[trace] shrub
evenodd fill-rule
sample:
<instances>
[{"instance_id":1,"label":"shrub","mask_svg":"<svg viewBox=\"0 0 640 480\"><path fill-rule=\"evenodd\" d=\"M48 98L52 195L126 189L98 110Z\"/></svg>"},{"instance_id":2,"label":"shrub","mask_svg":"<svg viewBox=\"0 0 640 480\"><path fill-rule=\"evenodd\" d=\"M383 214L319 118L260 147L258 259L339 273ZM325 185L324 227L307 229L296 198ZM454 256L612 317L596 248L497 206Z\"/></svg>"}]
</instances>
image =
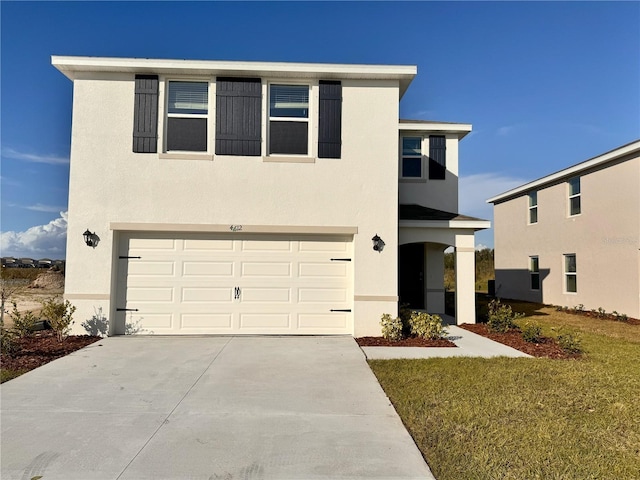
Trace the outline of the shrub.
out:
<instances>
[{"instance_id":1,"label":"shrub","mask_svg":"<svg viewBox=\"0 0 640 480\"><path fill-rule=\"evenodd\" d=\"M581 353L583 352L581 339L580 334L574 331L569 331L562 328L557 330L558 334L556 339L559 345L565 352L572 353Z\"/></svg>"},{"instance_id":2,"label":"shrub","mask_svg":"<svg viewBox=\"0 0 640 480\"><path fill-rule=\"evenodd\" d=\"M33 331L34 324L36 323L37 319L32 311L20 312L18 311L16 302L12 302L13 308L9 315L11 317L13 324L13 329L18 337L24 337L30 335Z\"/></svg>"},{"instance_id":3,"label":"shrub","mask_svg":"<svg viewBox=\"0 0 640 480\"><path fill-rule=\"evenodd\" d=\"M606 315L606 310L601 307L598 307L597 312L597 317L600 318L604 318Z\"/></svg>"},{"instance_id":4,"label":"shrub","mask_svg":"<svg viewBox=\"0 0 640 480\"><path fill-rule=\"evenodd\" d=\"M523 317L524 313L513 313L511 306L501 303L499 299L495 299L490 302L488 306L488 328L495 332L503 333L508 331L511 329L516 328L514 321L519 318Z\"/></svg>"},{"instance_id":5,"label":"shrub","mask_svg":"<svg viewBox=\"0 0 640 480\"><path fill-rule=\"evenodd\" d=\"M62 302L54 298L50 298L42 303L42 315L49 320L52 328L56 333L59 341L62 342L68 334L72 324L73 325L72 316L76 309L68 300Z\"/></svg>"},{"instance_id":6,"label":"shrub","mask_svg":"<svg viewBox=\"0 0 640 480\"><path fill-rule=\"evenodd\" d=\"M628 320L628 316L625 314L621 314L614 310L612 313L616 321L627 322Z\"/></svg>"},{"instance_id":7,"label":"shrub","mask_svg":"<svg viewBox=\"0 0 640 480\"><path fill-rule=\"evenodd\" d=\"M430 315L424 312L412 312L409 322L410 322L411 333L421 338L432 339L438 339L443 338L446 334L446 328L443 326L441 317L437 315Z\"/></svg>"},{"instance_id":8,"label":"shrub","mask_svg":"<svg viewBox=\"0 0 640 480\"><path fill-rule=\"evenodd\" d=\"M412 314L412 310L410 308L408 304L402 304L399 308L399 316L402 323L402 332L404 336L409 336L411 333L410 319Z\"/></svg>"},{"instance_id":9,"label":"shrub","mask_svg":"<svg viewBox=\"0 0 640 480\"><path fill-rule=\"evenodd\" d=\"M16 333L13 331L7 329L2 326L0 329L0 349L1 353L7 355L11 356L18 351L19 347L18 343L16 341Z\"/></svg>"},{"instance_id":10,"label":"shrub","mask_svg":"<svg viewBox=\"0 0 640 480\"><path fill-rule=\"evenodd\" d=\"M522 328L522 336L524 340L530 343L539 343L541 339L541 328L538 324L526 323Z\"/></svg>"},{"instance_id":11,"label":"shrub","mask_svg":"<svg viewBox=\"0 0 640 480\"><path fill-rule=\"evenodd\" d=\"M403 338L403 327L402 320L398 317L392 318L390 314L383 314L381 319L382 333L383 338L390 340L395 341L399 340Z\"/></svg>"}]
</instances>

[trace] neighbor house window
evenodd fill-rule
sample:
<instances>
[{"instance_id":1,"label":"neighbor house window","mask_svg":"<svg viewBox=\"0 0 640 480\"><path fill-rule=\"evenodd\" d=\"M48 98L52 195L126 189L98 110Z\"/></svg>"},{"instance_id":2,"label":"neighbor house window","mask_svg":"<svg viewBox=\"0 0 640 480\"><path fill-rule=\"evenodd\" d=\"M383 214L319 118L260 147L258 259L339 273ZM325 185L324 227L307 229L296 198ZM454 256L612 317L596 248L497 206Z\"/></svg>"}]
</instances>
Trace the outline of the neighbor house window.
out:
<instances>
[{"instance_id":1,"label":"neighbor house window","mask_svg":"<svg viewBox=\"0 0 640 480\"><path fill-rule=\"evenodd\" d=\"M421 145L422 141L421 137L402 137L402 151L401 176L405 178L422 178L422 158Z\"/></svg>"},{"instance_id":2,"label":"neighbor house window","mask_svg":"<svg viewBox=\"0 0 640 480\"><path fill-rule=\"evenodd\" d=\"M272 84L269 91L269 154L281 154L308 155L309 121L309 85L280 85Z\"/></svg>"},{"instance_id":3,"label":"neighbor house window","mask_svg":"<svg viewBox=\"0 0 640 480\"><path fill-rule=\"evenodd\" d=\"M529 259L530 284L530 290L540 290L540 285L539 264L539 260L538 256L530 256Z\"/></svg>"},{"instance_id":4,"label":"neighbor house window","mask_svg":"<svg viewBox=\"0 0 640 480\"><path fill-rule=\"evenodd\" d=\"M168 92L166 146L167 151L207 151L208 96L208 82L168 81Z\"/></svg>"},{"instance_id":5,"label":"neighbor house window","mask_svg":"<svg viewBox=\"0 0 640 480\"><path fill-rule=\"evenodd\" d=\"M568 180L569 190L569 216L577 215L581 213L581 206L580 177L576 177Z\"/></svg>"},{"instance_id":6,"label":"neighbor house window","mask_svg":"<svg viewBox=\"0 0 640 480\"><path fill-rule=\"evenodd\" d=\"M565 288L566 293L577 293L577 273L576 254L565 254L564 256Z\"/></svg>"},{"instance_id":7,"label":"neighbor house window","mask_svg":"<svg viewBox=\"0 0 640 480\"><path fill-rule=\"evenodd\" d=\"M446 140L445 136L429 136L429 179L445 179L446 175Z\"/></svg>"},{"instance_id":8,"label":"neighbor house window","mask_svg":"<svg viewBox=\"0 0 640 480\"><path fill-rule=\"evenodd\" d=\"M528 194L529 208L529 223L534 224L538 222L538 209L537 192L532 192Z\"/></svg>"}]
</instances>

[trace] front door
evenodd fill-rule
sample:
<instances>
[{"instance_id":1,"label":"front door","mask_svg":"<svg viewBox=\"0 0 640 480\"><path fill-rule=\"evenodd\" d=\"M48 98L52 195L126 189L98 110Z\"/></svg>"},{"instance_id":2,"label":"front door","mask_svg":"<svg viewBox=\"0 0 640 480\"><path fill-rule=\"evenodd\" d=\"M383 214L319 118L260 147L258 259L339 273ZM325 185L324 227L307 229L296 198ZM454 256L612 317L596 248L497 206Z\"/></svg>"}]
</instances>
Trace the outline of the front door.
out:
<instances>
[{"instance_id":1,"label":"front door","mask_svg":"<svg viewBox=\"0 0 640 480\"><path fill-rule=\"evenodd\" d=\"M410 308L417 309L425 309L424 294L424 275L425 253L424 244L406 244L399 247L399 289L400 305L409 304Z\"/></svg>"}]
</instances>

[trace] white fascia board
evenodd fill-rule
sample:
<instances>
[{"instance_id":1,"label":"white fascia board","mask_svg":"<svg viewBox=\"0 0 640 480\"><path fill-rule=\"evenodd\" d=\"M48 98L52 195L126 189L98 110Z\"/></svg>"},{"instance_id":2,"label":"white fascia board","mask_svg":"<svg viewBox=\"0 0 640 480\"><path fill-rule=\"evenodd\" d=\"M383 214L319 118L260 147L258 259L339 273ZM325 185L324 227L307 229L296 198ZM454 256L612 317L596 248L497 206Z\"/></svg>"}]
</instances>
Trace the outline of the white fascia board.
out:
<instances>
[{"instance_id":1,"label":"white fascia board","mask_svg":"<svg viewBox=\"0 0 640 480\"><path fill-rule=\"evenodd\" d=\"M399 124L399 130L401 131L423 132L452 133L458 135L459 141L472 131L472 124L433 122L426 123L420 122L403 122Z\"/></svg>"},{"instance_id":2,"label":"white fascia board","mask_svg":"<svg viewBox=\"0 0 640 480\"><path fill-rule=\"evenodd\" d=\"M425 221L417 220L399 220L399 227L414 228L435 228L458 229L473 229L474 231L487 229L491 228L491 222L487 220L423 220Z\"/></svg>"},{"instance_id":3,"label":"white fascia board","mask_svg":"<svg viewBox=\"0 0 640 480\"><path fill-rule=\"evenodd\" d=\"M488 199L485 203L496 203L514 197L518 196L532 190L537 190L562 179L578 175L583 172L631 154L640 152L640 140L638 140L593 158L520 186Z\"/></svg>"},{"instance_id":4,"label":"white fascia board","mask_svg":"<svg viewBox=\"0 0 640 480\"><path fill-rule=\"evenodd\" d=\"M101 57L55 56L50 58L53 66L73 81L77 72L116 72L139 73L210 75L231 76L235 75L246 76L251 75L261 77L343 79L366 79L399 80L401 96L417 73L417 65L373 65L270 62L188 60Z\"/></svg>"}]
</instances>

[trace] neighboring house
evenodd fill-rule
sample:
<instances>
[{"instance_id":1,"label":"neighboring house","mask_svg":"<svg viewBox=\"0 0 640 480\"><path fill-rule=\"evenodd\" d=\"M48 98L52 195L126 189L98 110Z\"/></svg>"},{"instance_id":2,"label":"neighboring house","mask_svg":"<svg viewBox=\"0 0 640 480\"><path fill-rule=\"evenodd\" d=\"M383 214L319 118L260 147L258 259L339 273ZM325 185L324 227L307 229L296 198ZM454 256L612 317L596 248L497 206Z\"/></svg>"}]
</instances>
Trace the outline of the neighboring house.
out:
<instances>
[{"instance_id":1,"label":"neighboring house","mask_svg":"<svg viewBox=\"0 0 640 480\"><path fill-rule=\"evenodd\" d=\"M399 102L418 70L415 66L361 65L172 60L53 56L52 64L73 81L73 110L65 298L77 305L75 329L91 317L109 320L109 333L200 334L204 333L380 335L380 315L397 313L399 300L434 313L444 312L443 250L450 245L457 249L457 322L474 322L474 231L489 227L489 222L458 215L458 141L471 131L471 125L398 120Z\"/></svg>"},{"instance_id":2,"label":"neighboring house","mask_svg":"<svg viewBox=\"0 0 640 480\"><path fill-rule=\"evenodd\" d=\"M640 141L636 141L616 149L516 188L487 200L494 205L496 295L503 298L518 299L571 307L583 306L586 310L601 308L640 319Z\"/></svg>"}]
</instances>

